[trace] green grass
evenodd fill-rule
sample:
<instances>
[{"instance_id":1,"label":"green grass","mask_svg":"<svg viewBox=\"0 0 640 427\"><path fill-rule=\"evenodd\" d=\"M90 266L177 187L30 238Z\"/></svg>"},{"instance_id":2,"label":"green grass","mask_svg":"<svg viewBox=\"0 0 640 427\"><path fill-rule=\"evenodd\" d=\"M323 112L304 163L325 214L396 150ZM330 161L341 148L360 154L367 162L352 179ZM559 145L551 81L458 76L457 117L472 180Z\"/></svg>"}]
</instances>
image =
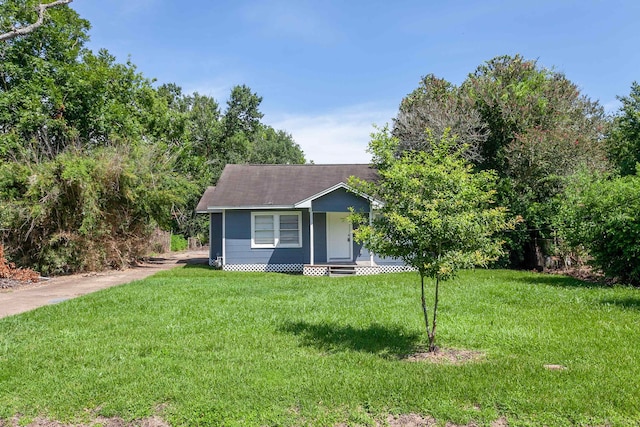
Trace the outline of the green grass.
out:
<instances>
[{"instance_id":1,"label":"green grass","mask_svg":"<svg viewBox=\"0 0 640 427\"><path fill-rule=\"evenodd\" d=\"M415 273L333 279L273 274L229 273L198 267L186 267L160 273L151 278L0 320L0 418L41 416L65 422L86 420L99 415L137 419L157 413L174 425L277 426L322 425L373 425L388 414L417 413L432 416L443 424L448 421L463 424L473 420L484 426L504 414L510 425L638 425L640 418L640 289L595 287L569 278L508 271L470 271L443 285L437 341L440 346L485 351L486 357L482 361L460 365L405 362L400 358L425 344L419 300L419 280ZM544 364L562 364L569 369L562 371L546 371Z\"/></svg>"}]
</instances>

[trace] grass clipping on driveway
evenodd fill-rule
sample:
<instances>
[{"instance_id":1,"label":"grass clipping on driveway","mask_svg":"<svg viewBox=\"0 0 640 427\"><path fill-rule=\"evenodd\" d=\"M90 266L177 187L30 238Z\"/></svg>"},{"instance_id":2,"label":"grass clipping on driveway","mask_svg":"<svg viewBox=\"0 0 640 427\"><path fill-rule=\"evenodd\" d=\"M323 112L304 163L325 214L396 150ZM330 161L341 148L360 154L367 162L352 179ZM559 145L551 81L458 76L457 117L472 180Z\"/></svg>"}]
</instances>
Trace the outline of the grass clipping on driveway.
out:
<instances>
[{"instance_id":1,"label":"grass clipping on driveway","mask_svg":"<svg viewBox=\"0 0 640 427\"><path fill-rule=\"evenodd\" d=\"M595 287L569 278L508 271L469 271L442 286L438 345L446 351L460 350L472 355L461 363L410 361L425 345L417 275L411 273L334 279L272 274L220 272L196 266L173 269L140 281L0 320L0 418L9 426L18 415L21 426L38 419L88 425L97 418L119 418L128 421L159 417L172 425L283 426L387 425L408 416L463 425L489 425L499 419L502 425L636 425L640 417L640 293L636 289ZM547 369L545 365L559 365L564 369Z\"/></svg>"}]
</instances>

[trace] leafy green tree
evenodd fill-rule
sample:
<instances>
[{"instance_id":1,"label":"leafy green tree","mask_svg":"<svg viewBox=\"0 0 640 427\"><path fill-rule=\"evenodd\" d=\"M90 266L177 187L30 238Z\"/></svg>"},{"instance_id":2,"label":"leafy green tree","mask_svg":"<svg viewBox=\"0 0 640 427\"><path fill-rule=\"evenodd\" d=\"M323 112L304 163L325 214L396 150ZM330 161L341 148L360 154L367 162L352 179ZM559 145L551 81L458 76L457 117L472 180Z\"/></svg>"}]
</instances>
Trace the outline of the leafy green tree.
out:
<instances>
[{"instance_id":1,"label":"leafy green tree","mask_svg":"<svg viewBox=\"0 0 640 427\"><path fill-rule=\"evenodd\" d=\"M305 159L304 154L299 145L295 142L290 134L282 130L276 130L270 126L260 124L251 144L251 148L248 157L248 163L263 164L305 164Z\"/></svg>"},{"instance_id":2,"label":"leafy green tree","mask_svg":"<svg viewBox=\"0 0 640 427\"><path fill-rule=\"evenodd\" d=\"M97 266L115 265L113 253L121 253L126 260L148 235L149 227L162 227L186 236L206 234L206 218L196 216L193 209L206 186L215 184L226 163L265 162L283 163L304 162L304 156L289 134L262 125L261 98L245 85L233 87L224 115L213 98L195 93L187 96L176 84L161 85L156 90L131 62L120 64L105 49L95 53L83 47L88 38L89 24L59 0L43 8L34 0L0 0L0 34L11 33L0 45L0 200L0 229L9 229L12 245L8 250L18 263L36 263L43 271L70 272ZM26 30L14 36L13 27ZM123 229L109 229L117 221Z\"/></svg>"},{"instance_id":3,"label":"leafy green tree","mask_svg":"<svg viewBox=\"0 0 640 427\"><path fill-rule=\"evenodd\" d=\"M65 87L70 71L76 64L85 42L88 38L89 23L78 16L76 12L67 7L52 8L48 13L49 16L38 29L23 37L17 37L0 43L0 159L22 152L29 151L29 145L35 145L37 153L46 153L57 152L75 138L75 131L67 127L62 117L65 107ZM12 26L31 23L36 20L36 2L24 0L6 0L0 4L0 31L8 31Z\"/></svg>"},{"instance_id":4,"label":"leafy green tree","mask_svg":"<svg viewBox=\"0 0 640 427\"><path fill-rule=\"evenodd\" d=\"M619 97L622 105L613 121L612 128L607 140L610 158L622 176L637 174L637 165L640 161L640 84L633 82L629 96Z\"/></svg>"},{"instance_id":5,"label":"leafy green tree","mask_svg":"<svg viewBox=\"0 0 640 427\"><path fill-rule=\"evenodd\" d=\"M37 19L31 23L20 25L16 25L6 16L0 19L0 31L5 31L7 32L0 33L0 42L2 41L11 40L15 38L29 34L42 26L45 22L47 9L68 4L74 0L56 0L48 3L39 3L37 9ZM5 28L9 27L8 32Z\"/></svg>"},{"instance_id":6,"label":"leafy green tree","mask_svg":"<svg viewBox=\"0 0 640 427\"><path fill-rule=\"evenodd\" d=\"M371 222L361 215L353 214L356 224L355 239L377 254L401 259L419 272L421 284L421 302L429 344L429 352L437 351L435 341L440 282L452 278L459 269L486 265L500 256L502 243L495 238L495 234L512 226L513 222L508 222L506 209L494 205L496 175L489 171L472 172L472 166L464 157L465 146L460 146L447 132L440 138L430 138L431 151L414 150L398 152L399 140L389 135L388 128L374 134L368 148L373 156L373 164L378 170L379 178L378 182L369 182L353 178L349 181L355 189L385 202ZM432 322L430 326L425 295L424 277L435 279L435 293Z\"/></svg>"},{"instance_id":7,"label":"leafy green tree","mask_svg":"<svg viewBox=\"0 0 640 427\"><path fill-rule=\"evenodd\" d=\"M258 126L263 115L259 110L259 106L263 98L252 92L248 86L244 85L237 85L232 90L228 101L226 110L222 118L221 152L227 163L242 163L247 156L250 149L250 145L253 138L258 130Z\"/></svg>"},{"instance_id":8,"label":"leafy green tree","mask_svg":"<svg viewBox=\"0 0 640 427\"><path fill-rule=\"evenodd\" d=\"M586 170L573 176L559 204L560 208L555 220L561 234L572 247L584 247L591 257L591 264L611 278L623 283L640 286L640 175L629 175L616 178L604 175L594 175Z\"/></svg>"},{"instance_id":9,"label":"leafy green tree","mask_svg":"<svg viewBox=\"0 0 640 427\"><path fill-rule=\"evenodd\" d=\"M555 210L554 196L562 192L565 178L584 166L594 171L606 170L609 166L603 139L607 126L602 107L581 94L578 88L561 73L541 67L537 63L517 55L497 57L478 67L458 88L432 76L425 78L418 89L404 99L393 132L400 137L403 145L407 145L406 135L420 135L426 127L436 131L449 125L465 144L473 140L472 150L466 155L478 169L495 170L498 175L496 199L514 213L524 218L515 231L505 235L512 265L531 268L541 265L540 249L535 242L551 233L551 219ZM478 122L468 119L461 119L460 115L479 118ZM427 118L411 121L405 118L414 116ZM469 108L475 116L469 115Z\"/></svg>"}]
</instances>

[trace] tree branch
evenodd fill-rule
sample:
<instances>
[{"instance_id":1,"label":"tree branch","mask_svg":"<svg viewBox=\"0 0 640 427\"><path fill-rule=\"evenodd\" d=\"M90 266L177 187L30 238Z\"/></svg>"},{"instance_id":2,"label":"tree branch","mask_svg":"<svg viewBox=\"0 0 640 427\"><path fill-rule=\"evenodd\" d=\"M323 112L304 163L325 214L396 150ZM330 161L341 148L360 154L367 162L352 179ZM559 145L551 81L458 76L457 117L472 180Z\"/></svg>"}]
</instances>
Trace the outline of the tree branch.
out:
<instances>
[{"instance_id":1,"label":"tree branch","mask_svg":"<svg viewBox=\"0 0 640 427\"><path fill-rule=\"evenodd\" d=\"M36 22L27 26L19 28L13 28L9 31L3 34L0 34L0 41L8 40L24 35L28 34L32 32L38 28L43 25L46 11L49 8L61 5L65 5L70 3L74 0L59 0L49 3L39 4L37 8L38 10L38 18Z\"/></svg>"}]
</instances>

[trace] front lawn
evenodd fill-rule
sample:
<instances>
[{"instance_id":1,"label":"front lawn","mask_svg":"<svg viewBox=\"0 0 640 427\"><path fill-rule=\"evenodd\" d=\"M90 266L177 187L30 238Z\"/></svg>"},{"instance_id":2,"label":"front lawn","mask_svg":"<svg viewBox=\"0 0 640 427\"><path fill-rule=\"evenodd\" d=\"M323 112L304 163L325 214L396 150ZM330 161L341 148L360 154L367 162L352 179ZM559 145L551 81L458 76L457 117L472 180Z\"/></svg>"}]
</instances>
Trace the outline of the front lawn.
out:
<instances>
[{"instance_id":1,"label":"front lawn","mask_svg":"<svg viewBox=\"0 0 640 427\"><path fill-rule=\"evenodd\" d=\"M157 414L174 425L273 426L324 425L384 425L388 415L416 413L464 425L472 420L484 426L504 415L510 425L637 425L640 421L640 289L594 287L569 278L508 271L468 271L442 286L437 343L442 347L482 351L483 359L465 364L411 362L401 359L426 343L419 299L419 279L415 273L346 278L314 278L292 275L221 272L202 267L184 267L157 274L151 278L0 320L0 421L21 414L24 423L39 416L65 422L86 422L99 416L138 419ZM564 370L546 370L546 364L564 365Z\"/></svg>"}]
</instances>

